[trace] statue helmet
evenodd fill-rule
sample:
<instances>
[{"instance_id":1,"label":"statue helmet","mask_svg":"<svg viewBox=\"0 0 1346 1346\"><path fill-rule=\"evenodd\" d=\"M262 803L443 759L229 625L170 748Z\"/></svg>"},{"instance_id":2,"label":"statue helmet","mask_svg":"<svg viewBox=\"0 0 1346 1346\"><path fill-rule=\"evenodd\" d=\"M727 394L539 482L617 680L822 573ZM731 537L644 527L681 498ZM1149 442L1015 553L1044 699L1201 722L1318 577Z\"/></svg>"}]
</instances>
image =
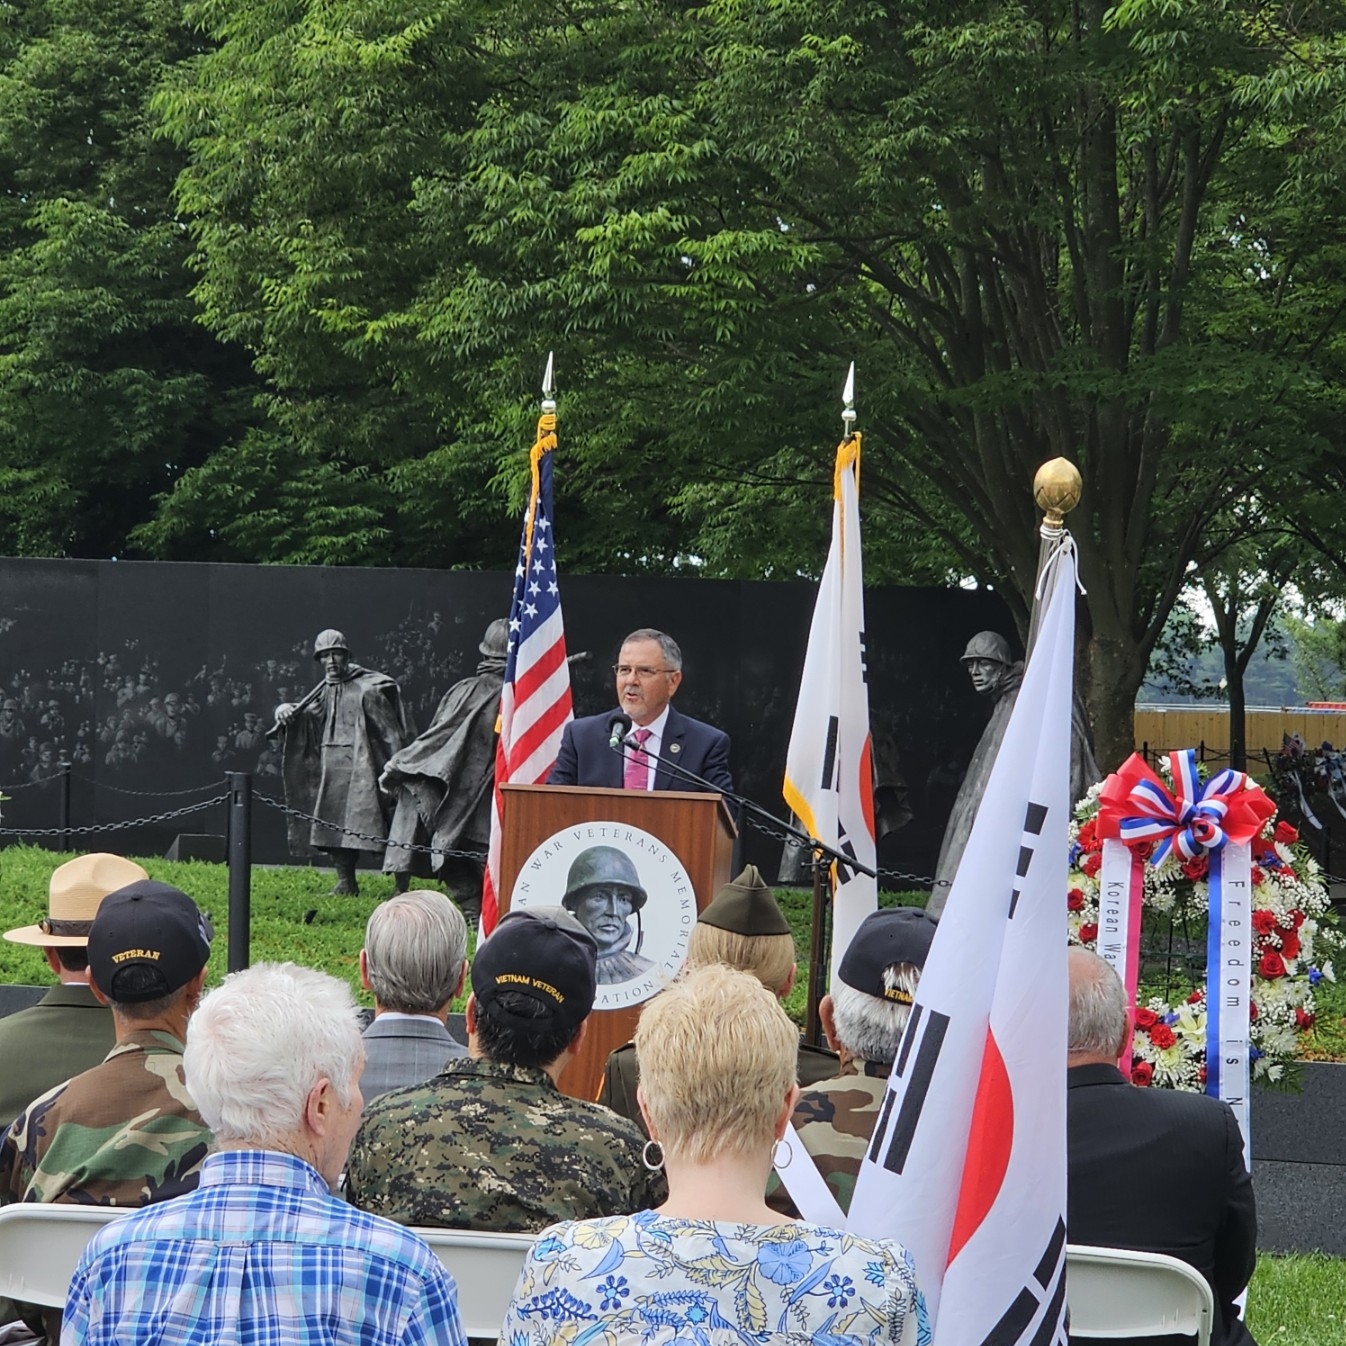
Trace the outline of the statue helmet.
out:
<instances>
[{"instance_id":1,"label":"statue helmet","mask_svg":"<svg viewBox=\"0 0 1346 1346\"><path fill-rule=\"evenodd\" d=\"M641 885L633 861L622 851L612 846L594 846L580 853L572 863L568 874L566 891L561 904L573 913L584 890L596 885L618 885L630 890L633 911L640 912L647 900L647 892Z\"/></svg>"},{"instance_id":2,"label":"statue helmet","mask_svg":"<svg viewBox=\"0 0 1346 1346\"><path fill-rule=\"evenodd\" d=\"M1011 648L1007 639L997 632L987 630L977 633L970 640L959 662L965 663L975 660L991 660L1008 666L1014 662Z\"/></svg>"},{"instance_id":3,"label":"statue helmet","mask_svg":"<svg viewBox=\"0 0 1346 1346\"><path fill-rule=\"evenodd\" d=\"M343 633L338 630L330 628L319 633L314 642L313 659L319 659L324 654L333 650L341 650L349 655L349 646Z\"/></svg>"},{"instance_id":4,"label":"statue helmet","mask_svg":"<svg viewBox=\"0 0 1346 1346\"><path fill-rule=\"evenodd\" d=\"M478 647L481 654L490 657L505 658L508 652L509 634L508 618L498 618L490 623Z\"/></svg>"}]
</instances>

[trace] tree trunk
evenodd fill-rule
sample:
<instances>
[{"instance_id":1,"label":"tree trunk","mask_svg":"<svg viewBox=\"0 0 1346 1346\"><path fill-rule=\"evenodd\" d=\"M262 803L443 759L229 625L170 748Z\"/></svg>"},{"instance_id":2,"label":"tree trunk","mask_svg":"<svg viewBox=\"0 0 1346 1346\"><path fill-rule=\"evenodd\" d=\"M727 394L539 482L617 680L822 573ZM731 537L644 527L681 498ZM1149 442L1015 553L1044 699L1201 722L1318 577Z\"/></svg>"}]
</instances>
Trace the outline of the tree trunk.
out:
<instances>
[{"instance_id":1,"label":"tree trunk","mask_svg":"<svg viewBox=\"0 0 1346 1346\"><path fill-rule=\"evenodd\" d=\"M1119 768L1133 750L1134 730L1134 702L1144 675L1144 664L1136 658L1135 643L1102 634L1095 630L1088 647L1089 671L1085 701L1092 725L1095 741L1095 755L1101 772L1106 776Z\"/></svg>"}]
</instances>

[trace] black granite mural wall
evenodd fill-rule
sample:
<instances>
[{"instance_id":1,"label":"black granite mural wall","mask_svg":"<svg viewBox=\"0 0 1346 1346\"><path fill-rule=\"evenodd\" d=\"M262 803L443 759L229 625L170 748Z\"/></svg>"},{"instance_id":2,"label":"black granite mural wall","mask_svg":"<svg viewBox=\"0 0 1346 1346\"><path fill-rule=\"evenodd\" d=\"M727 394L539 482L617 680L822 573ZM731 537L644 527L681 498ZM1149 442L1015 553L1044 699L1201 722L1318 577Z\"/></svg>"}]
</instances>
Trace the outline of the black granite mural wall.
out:
<instances>
[{"instance_id":1,"label":"black granite mural wall","mask_svg":"<svg viewBox=\"0 0 1346 1346\"><path fill-rule=\"evenodd\" d=\"M511 576L468 572L0 559L0 779L7 827L53 827L59 818L59 761L71 762L74 825L143 818L218 793L224 771L251 770L257 792L281 798L277 741L265 738L278 702L301 698L321 677L310 651L317 631L333 625L347 634L354 661L397 677L420 729L449 685L476 669L477 643L490 619L508 613ZM685 651L679 708L722 726L733 738L732 768L740 788L770 809L781 810L780 783L816 586L681 579L566 576L562 591L569 649L592 656L572 668L576 714L602 711L613 703L610 668L623 633L642 624L670 631ZM994 593L881 587L867 593L867 628L873 730L884 814L896 827L881 842L882 865L930 875L953 794L989 713L957 662L970 634L985 628L1014 633L1007 611ZM223 809L101 838L96 845L143 855L163 852L179 832L223 832ZM261 863L286 861L282 815L260 804L255 811L254 858ZM750 832L746 855L774 875L780 844Z\"/></svg>"}]
</instances>

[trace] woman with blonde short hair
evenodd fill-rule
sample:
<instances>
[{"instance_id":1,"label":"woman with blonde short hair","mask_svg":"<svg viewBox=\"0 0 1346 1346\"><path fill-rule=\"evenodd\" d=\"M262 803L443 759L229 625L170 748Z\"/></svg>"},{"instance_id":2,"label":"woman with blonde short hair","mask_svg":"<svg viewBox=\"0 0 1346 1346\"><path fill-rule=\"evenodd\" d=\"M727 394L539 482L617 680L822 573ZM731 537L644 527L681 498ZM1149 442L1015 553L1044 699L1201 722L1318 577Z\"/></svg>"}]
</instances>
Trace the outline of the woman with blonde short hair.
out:
<instances>
[{"instance_id":1,"label":"woman with blonde short hair","mask_svg":"<svg viewBox=\"0 0 1346 1346\"><path fill-rule=\"evenodd\" d=\"M910 1346L929 1337L925 1303L916 1285L910 1256L900 1245L797 1222L785 1222L764 1203L766 1180L800 1091L795 1083L796 1031L773 995L753 977L720 964L694 968L645 1007L635 1039L642 1064L639 1100L651 1137L645 1163L666 1166L670 1197L659 1209L617 1218L566 1222L542 1231L526 1262L499 1340L514 1346L539 1346L581 1330L601 1333L601 1340L770 1340L781 1343L884 1342Z\"/></svg>"}]
</instances>

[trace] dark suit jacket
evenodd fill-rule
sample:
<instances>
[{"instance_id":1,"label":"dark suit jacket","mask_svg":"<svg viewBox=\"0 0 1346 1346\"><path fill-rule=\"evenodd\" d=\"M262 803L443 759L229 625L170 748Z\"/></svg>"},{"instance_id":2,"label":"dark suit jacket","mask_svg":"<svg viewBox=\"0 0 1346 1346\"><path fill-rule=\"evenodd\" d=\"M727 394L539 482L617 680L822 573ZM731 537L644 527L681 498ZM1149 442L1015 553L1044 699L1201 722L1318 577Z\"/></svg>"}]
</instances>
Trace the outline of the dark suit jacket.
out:
<instances>
[{"instance_id":1,"label":"dark suit jacket","mask_svg":"<svg viewBox=\"0 0 1346 1346\"><path fill-rule=\"evenodd\" d=\"M1068 1235L1070 1242L1165 1253L1191 1264L1211 1283L1215 1300L1214 1346L1254 1346L1252 1338L1234 1310L1233 1300L1246 1287L1255 1265L1256 1215L1253 1190L1235 1117L1228 1105L1201 1094L1131 1086L1114 1066L1085 1064L1068 1070ZM1157 1346L1174 1346L1180 1337L1146 1338Z\"/></svg>"},{"instance_id":2,"label":"dark suit jacket","mask_svg":"<svg viewBox=\"0 0 1346 1346\"><path fill-rule=\"evenodd\" d=\"M366 1060L359 1087L367 1104L381 1093L421 1083L439 1073L449 1059L466 1057L467 1049L451 1035L444 1025L431 1018L391 1019L379 1014L363 1032Z\"/></svg>"},{"instance_id":3,"label":"dark suit jacket","mask_svg":"<svg viewBox=\"0 0 1346 1346\"><path fill-rule=\"evenodd\" d=\"M51 988L35 1006L0 1019L0 1130L9 1125L33 1100L49 1089L101 1063L116 1043L111 1012L99 1003L86 985L59 985Z\"/></svg>"},{"instance_id":4,"label":"dark suit jacket","mask_svg":"<svg viewBox=\"0 0 1346 1346\"><path fill-rule=\"evenodd\" d=\"M660 761L656 770L654 786L658 790L699 790L698 785L676 778L666 762L672 762L708 780L718 790L733 790L728 764L729 742L727 735L712 726L686 716L670 705L660 750ZM557 759L547 779L547 784L623 788L624 756L609 749L608 713L572 721L566 726Z\"/></svg>"}]
</instances>

